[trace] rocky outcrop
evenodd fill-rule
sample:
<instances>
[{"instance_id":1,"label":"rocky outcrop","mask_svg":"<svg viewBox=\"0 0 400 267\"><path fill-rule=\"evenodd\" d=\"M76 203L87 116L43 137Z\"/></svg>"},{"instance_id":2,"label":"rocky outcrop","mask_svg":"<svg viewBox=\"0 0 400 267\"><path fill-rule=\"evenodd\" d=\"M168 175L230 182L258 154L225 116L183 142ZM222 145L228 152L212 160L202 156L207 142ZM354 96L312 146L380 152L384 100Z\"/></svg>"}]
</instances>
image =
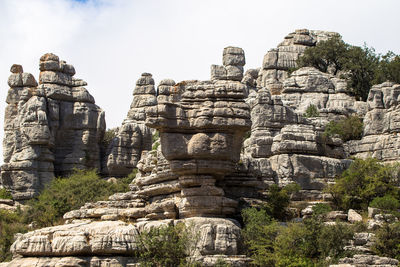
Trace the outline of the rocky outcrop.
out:
<instances>
[{"instance_id":1,"label":"rocky outcrop","mask_svg":"<svg viewBox=\"0 0 400 267\"><path fill-rule=\"evenodd\" d=\"M338 33L322 31L316 31L304 29L299 29L285 37L283 42L280 43L277 48L270 50L264 57L261 69L259 73L257 83L258 87L263 87L269 89L273 95L281 93L283 81L289 76L287 71L291 68L296 67L296 61L304 52L309 47L315 46L317 42L326 40Z\"/></svg>"},{"instance_id":2,"label":"rocky outcrop","mask_svg":"<svg viewBox=\"0 0 400 267\"><path fill-rule=\"evenodd\" d=\"M253 173L266 183L277 183L281 185L296 182L304 189L313 190L320 190L323 186L327 179L332 179L349 165L350 161L346 160L342 141L338 138L328 138L323 135L324 126L318 118L314 120L305 118L289 106L284 104L280 96L272 96L268 90L262 88L256 93L248 98L251 107L252 123L251 137L244 141L244 157L248 158Z\"/></svg>"},{"instance_id":3,"label":"rocky outcrop","mask_svg":"<svg viewBox=\"0 0 400 267\"><path fill-rule=\"evenodd\" d=\"M353 97L346 94L347 90L347 82L344 80L336 77L336 76L321 72L313 67L305 67L293 72L288 78L283 81L281 94L280 94L283 104L289 106L297 113L303 115L310 105L314 105L318 110L319 114L319 118L324 118L328 120L338 120L347 116L355 114L363 117L367 111L367 104L362 101L358 101Z\"/></svg>"},{"instance_id":4,"label":"rocky outcrop","mask_svg":"<svg viewBox=\"0 0 400 267\"><path fill-rule=\"evenodd\" d=\"M383 267L398 266L399 262L398 260L386 257L380 257L375 255L371 255L357 254L352 257L344 258L339 260L339 264L335 265L330 265L330 267L359 267L370 266Z\"/></svg>"},{"instance_id":5,"label":"rocky outcrop","mask_svg":"<svg viewBox=\"0 0 400 267\"><path fill-rule=\"evenodd\" d=\"M243 77L243 71L244 73L243 67L245 64L245 57L243 49L236 47L225 47L223 53L223 66L217 65L211 65L211 80L226 80L241 81Z\"/></svg>"},{"instance_id":6,"label":"rocky outcrop","mask_svg":"<svg viewBox=\"0 0 400 267\"><path fill-rule=\"evenodd\" d=\"M8 92L4 124L5 132L3 143L4 164L1 169L1 184L11 191L15 200L21 200L30 199L42 189L44 185L53 179L54 174L63 175L71 172L73 168L95 168L100 169L100 142L103 136L105 128L104 112L94 104L94 99L84 87L87 83L73 77L75 70L73 66L66 63L53 54L46 54L40 58L40 69L39 86L31 74L23 73L22 66L16 65L11 66L11 74L8 81L10 88Z\"/></svg>"},{"instance_id":7,"label":"rocky outcrop","mask_svg":"<svg viewBox=\"0 0 400 267\"><path fill-rule=\"evenodd\" d=\"M134 97L129 111L126 118L123 122L116 136L108 149L109 150L103 172L111 176L123 177L131 173L136 166L140 158L143 151L151 150L152 140L152 130L145 125L146 115L146 111L148 108L157 104L156 93L153 79L151 74L147 73L143 73L140 79L136 82L136 86L133 92Z\"/></svg>"},{"instance_id":8,"label":"rocky outcrop","mask_svg":"<svg viewBox=\"0 0 400 267\"><path fill-rule=\"evenodd\" d=\"M239 82L231 80L224 80L226 77L214 77L215 81L185 81L171 87L169 91L159 92L158 105L148 110L146 125L155 128L160 132L160 136L162 153L169 162L171 171L179 176L176 186L180 187L181 199L177 206L180 218L199 216L222 216L234 213L236 204L234 200L225 197L223 189L219 187L217 183L223 183L223 177L231 172L239 158L241 149L242 138L251 125L249 107L244 101L246 89L245 85ZM244 64L243 51L239 48L228 47L224 49L224 64Z\"/></svg>"},{"instance_id":9,"label":"rocky outcrop","mask_svg":"<svg viewBox=\"0 0 400 267\"><path fill-rule=\"evenodd\" d=\"M368 111L364 118L364 130L362 139L360 140L349 141L347 144L347 149L351 155L360 158L373 157L386 162L394 162L399 160L400 143L400 139L398 135L400 131L400 107L399 105L400 85L389 82L386 82L382 84L373 86L369 93L367 101Z\"/></svg>"}]
</instances>

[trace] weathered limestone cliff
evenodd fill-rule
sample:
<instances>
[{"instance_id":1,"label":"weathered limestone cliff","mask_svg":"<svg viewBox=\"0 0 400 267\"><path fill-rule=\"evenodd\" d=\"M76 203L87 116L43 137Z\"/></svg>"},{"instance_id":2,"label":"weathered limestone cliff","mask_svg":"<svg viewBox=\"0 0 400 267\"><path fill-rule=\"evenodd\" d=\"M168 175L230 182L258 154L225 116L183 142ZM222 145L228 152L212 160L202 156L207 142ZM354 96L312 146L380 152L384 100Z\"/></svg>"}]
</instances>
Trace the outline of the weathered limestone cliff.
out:
<instances>
[{"instance_id":1,"label":"weathered limestone cliff","mask_svg":"<svg viewBox=\"0 0 400 267\"><path fill-rule=\"evenodd\" d=\"M360 140L348 141L347 148L351 155L360 158L373 157L386 162L398 162L400 158L400 139L399 135L400 129L400 101L399 97L400 93L400 85L389 82L386 82L382 84L373 86L369 93L367 101L368 111L364 118L364 127L363 138Z\"/></svg>"},{"instance_id":2,"label":"weathered limestone cliff","mask_svg":"<svg viewBox=\"0 0 400 267\"><path fill-rule=\"evenodd\" d=\"M200 237L193 258L211 267L221 255L234 266L248 266L250 260L240 254L240 224L234 219L240 212L241 204L265 200L265 192L271 184L285 185L296 181L302 188L298 198L304 200L319 200L328 197L320 190L350 165L349 156L365 157L372 156L387 162L399 161L399 105L400 85L385 83L372 87L367 102L357 101L346 93L346 81L330 74L323 73L313 68L302 68L289 74L289 68L295 67L296 59L309 47L336 34L331 32L299 30L285 37L284 41L266 54L261 68L244 71L245 53L240 47L226 47L223 52L223 65L211 65L211 79L207 81L188 80L177 83L170 79L160 80L156 91L154 79L150 73L143 73L136 83L130 111L108 149L106 158L100 159L100 143L105 130L104 112L94 104L94 100L84 87L86 83L73 77L75 69L51 53L41 57L39 86L31 74L23 73L22 66L14 65L11 69L5 123L4 155L5 163L2 167L2 184L13 192L15 200L29 199L57 174L67 174L73 167L102 169L104 175L120 177L128 175L136 166L138 173L130 185L130 191L113 195L108 200L89 203L64 215L65 225L45 228L19 235L12 247L15 259L5 266L136 266L136 259L132 256L137 250L138 234L151 228L182 223L193 226ZM340 119L350 115L357 115L364 119L363 139L344 143L339 137L328 137L323 134L328 121ZM309 119L304 114L311 104L318 110L318 115ZM157 130L160 138L152 148L152 135ZM355 265L358 257L342 260ZM371 257L369 262L375 263L382 259Z\"/></svg>"},{"instance_id":3,"label":"weathered limestone cliff","mask_svg":"<svg viewBox=\"0 0 400 267\"><path fill-rule=\"evenodd\" d=\"M130 174L136 166L141 157L142 152L145 151L151 150L152 142L152 131L145 124L146 116L146 112L148 108L157 104L156 92L152 75L148 73L143 73L140 79L136 82L136 86L133 92L133 100L126 118L123 122L115 139L113 139L108 151L104 168L103 173L113 176L121 177Z\"/></svg>"},{"instance_id":4,"label":"weathered limestone cliff","mask_svg":"<svg viewBox=\"0 0 400 267\"><path fill-rule=\"evenodd\" d=\"M10 87L7 97L7 104L4 122L5 134L3 144L4 164L1 169L1 184L11 191L15 200L23 200L30 199L40 191L55 175L63 175L71 172L73 168L100 168L100 148L99 144L104 134L105 124L104 112L94 103L94 99L85 88L86 82L73 77L75 70L73 66L66 63L53 54L44 54L40 60L40 69L39 86L32 74L22 72L22 66L16 65L11 66L11 74L8 81Z\"/></svg>"}]
</instances>

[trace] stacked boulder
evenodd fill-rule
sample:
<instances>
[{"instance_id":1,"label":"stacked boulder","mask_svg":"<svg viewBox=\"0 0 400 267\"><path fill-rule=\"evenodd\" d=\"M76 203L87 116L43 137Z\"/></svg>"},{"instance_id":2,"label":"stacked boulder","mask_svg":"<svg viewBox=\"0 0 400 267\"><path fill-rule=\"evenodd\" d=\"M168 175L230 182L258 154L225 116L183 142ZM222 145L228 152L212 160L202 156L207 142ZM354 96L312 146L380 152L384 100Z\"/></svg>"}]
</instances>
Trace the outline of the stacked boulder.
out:
<instances>
[{"instance_id":1,"label":"stacked boulder","mask_svg":"<svg viewBox=\"0 0 400 267\"><path fill-rule=\"evenodd\" d=\"M343 79L337 78L336 76L324 73L312 67L303 67L294 72L283 82L280 97L283 103L291 108L297 113L303 115L311 104L318 109L319 117L328 120L338 120L347 116L355 114L363 117L367 111L367 104L362 101L357 101L354 97L347 95L347 82Z\"/></svg>"},{"instance_id":2,"label":"stacked boulder","mask_svg":"<svg viewBox=\"0 0 400 267\"><path fill-rule=\"evenodd\" d=\"M372 157L376 158L385 162L395 162L399 160L400 154L400 139L399 135L400 131L400 85L390 82L386 82L381 84L373 86L370 91L367 99L368 111L364 118L364 127L363 136L361 140L348 141L347 145L347 149L350 155L361 158Z\"/></svg>"},{"instance_id":3,"label":"stacked boulder","mask_svg":"<svg viewBox=\"0 0 400 267\"><path fill-rule=\"evenodd\" d=\"M141 77L137 80L135 88L133 92L133 100L126 118L119 129L117 136L113 139L108 152L103 172L111 176L115 176L120 177L129 175L136 166L141 157L142 152L145 151L151 150L152 142L152 130L145 125L146 115L146 111L148 108L157 104L156 93L153 79L151 74L147 73L143 73Z\"/></svg>"},{"instance_id":4,"label":"stacked boulder","mask_svg":"<svg viewBox=\"0 0 400 267\"><path fill-rule=\"evenodd\" d=\"M80 209L68 212L64 216L68 224L43 229L19 235L12 247L13 254L23 256L9 263L22 265L33 264L53 266L64 266L65 261L76 264L95 266L114 263L123 266L135 266L135 258L130 256L137 251L138 234L148 229L182 222L193 228L193 232L198 234L193 259L202 262L202 266L213 266L219 257L235 266L248 266L249 259L240 255L240 224L232 219L225 218L233 215L236 211L237 201L226 196L224 190L225 176L234 170L236 164L239 160L243 136L251 127L249 106L245 102L246 86L239 81L227 80L205 81L186 81L176 84L172 79L161 80L158 90L157 105L146 109L146 126L156 128L159 132L161 145L151 150L143 151L143 156L137 165L139 172L130 187L130 192L114 194L106 201L88 203Z\"/></svg>"},{"instance_id":5,"label":"stacked boulder","mask_svg":"<svg viewBox=\"0 0 400 267\"><path fill-rule=\"evenodd\" d=\"M225 47L223 53L223 66L219 65L211 65L211 80L226 80L241 81L243 77L243 71L244 73L243 67L245 64L245 57L243 49L236 47Z\"/></svg>"},{"instance_id":6,"label":"stacked boulder","mask_svg":"<svg viewBox=\"0 0 400 267\"><path fill-rule=\"evenodd\" d=\"M47 109L47 102L45 97L37 92L37 83L32 74L23 72L22 66L18 65L14 65L10 68L12 73L7 81L10 88L7 95L7 106L5 111L4 126L3 152L4 162L1 169L1 184L7 189L11 191L14 199L18 201L31 198L48 182L54 177L54 155L50 150L54 144L54 140L51 140L51 134L48 122Z\"/></svg>"},{"instance_id":7,"label":"stacked boulder","mask_svg":"<svg viewBox=\"0 0 400 267\"><path fill-rule=\"evenodd\" d=\"M288 78L288 69L296 67L296 61L304 52L309 47L315 46L318 42L326 40L333 36L338 34L333 32L319 31L315 31L304 29L299 29L285 37L283 42L280 43L277 48L270 50L264 57L262 67L260 71L257 83L259 87L264 87L269 89L273 95L281 93L283 81Z\"/></svg>"},{"instance_id":8,"label":"stacked boulder","mask_svg":"<svg viewBox=\"0 0 400 267\"><path fill-rule=\"evenodd\" d=\"M245 87L242 83L233 81L219 81L211 82L187 81L178 86L180 95L175 102L167 102L159 99L157 106L149 110L146 124L157 129L160 133L161 147L163 154L170 164L171 171L179 175L179 183L182 198L178 206L180 217L206 216L222 216L234 213L236 202L223 196L225 192L217 186L217 182L223 182L223 177L234 169L235 163L239 161L242 139L245 133L250 127L251 123L248 105L244 101Z\"/></svg>"},{"instance_id":9,"label":"stacked boulder","mask_svg":"<svg viewBox=\"0 0 400 267\"><path fill-rule=\"evenodd\" d=\"M82 80L74 78L75 70L73 66L61 60L55 54L46 54L40 58L40 70L39 85L37 89L38 94L45 96L47 101L48 115L48 123L51 133L51 138L54 143L53 151L55 159L54 166L56 174L63 175L70 173L74 168L85 169L101 169L100 148L100 143L103 137L105 129L105 118L104 111L95 104L94 98L90 94L85 87L88 84Z\"/></svg>"},{"instance_id":10,"label":"stacked boulder","mask_svg":"<svg viewBox=\"0 0 400 267\"><path fill-rule=\"evenodd\" d=\"M254 176L259 178L266 184L276 183L280 185L285 185L296 181L303 189L310 190L320 190L326 183L326 179L331 180L348 166L350 161L345 159L345 155L343 147L343 142L338 138L328 138L323 136L323 128L316 124L311 120L303 117L288 106L283 104L280 96L271 96L270 92L266 89L260 89L256 95L247 99L251 107L252 125L251 136L244 143L244 155Z\"/></svg>"},{"instance_id":11,"label":"stacked boulder","mask_svg":"<svg viewBox=\"0 0 400 267\"><path fill-rule=\"evenodd\" d=\"M53 179L55 175L64 175L70 172L75 168L95 168L100 169L100 143L103 137L105 127L104 112L94 103L94 99L84 87L87 83L73 77L75 73L74 67L61 60L54 54L46 54L40 58L40 69L39 86L31 74L23 73L22 66L13 65L11 69L12 74L9 79L10 90L8 92L5 119L5 134L3 144L4 164L1 169L1 184L12 192L13 198L18 201L29 199L36 195L43 187L47 183Z\"/></svg>"}]
</instances>

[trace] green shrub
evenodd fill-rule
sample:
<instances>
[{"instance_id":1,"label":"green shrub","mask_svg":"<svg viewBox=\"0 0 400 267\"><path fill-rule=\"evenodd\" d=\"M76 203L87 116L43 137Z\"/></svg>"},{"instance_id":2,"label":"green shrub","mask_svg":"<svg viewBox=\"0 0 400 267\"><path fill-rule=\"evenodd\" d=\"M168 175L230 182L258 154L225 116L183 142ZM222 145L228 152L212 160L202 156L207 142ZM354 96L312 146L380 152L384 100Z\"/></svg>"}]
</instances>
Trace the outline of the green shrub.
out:
<instances>
[{"instance_id":1,"label":"green shrub","mask_svg":"<svg viewBox=\"0 0 400 267\"><path fill-rule=\"evenodd\" d=\"M253 207L242 210L242 215L244 223L244 227L242 230L242 234L247 253L252 259L254 264L258 266L274 266L274 241L279 232L280 226L267 214L266 210L262 209L257 209Z\"/></svg>"},{"instance_id":2,"label":"green shrub","mask_svg":"<svg viewBox=\"0 0 400 267\"><path fill-rule=\"evenodd\" d=\"M155 132L152 136L152 150L157 150L160 144L160 136L159 131L155 131Z\"/></svg>"},{"instance_id":3,"label":"green shrub","mask_svg":"<svg viewBox=\"0 0 400 267\"><path fill-rule=\"evenodd\" d=\"M319 116L319 112L317 107L315 105L311 104L307 107L307 108L304 114L304 117L310 118L313 117L317 117Z\"/></svg>"},{"instance_id":4,"label":"green shrub","mask_svg":"<svg viewBox=\"0 0 400 267\"><path fill-rule=\"evenodd\" d=\"M155 132L152 136L152 143L153 143L160 139L160 136L159 131L155 131Z\"/></svg>"},{"instance_id":5,"label":"green shrub","mask_svg":"<svg viewBox=\"0 0 400 267\"><path fill-rule=\"evenodd\" d=\"M138 246L139 249L138 256L141 266L171 267L182 266L186 266L190 265L186 257L192 254L196 246L198 238L195 236L192 228L186 226L182 223L173 226L171 225L160 227L155 227L147 231L140 233Z\"/></svg>"},{"instance_id":6,"label":"green shrub","mask_svg":"<svg viewBox=\"0 0 400 267\"><path fill-rule=\"evenodd\" d=\"M382 227L377 230L375 234L375 241L371 249L377 254L381 256L396 258L398 260L400 260L400 221L392 224L385 223Z\"/></svg>"},{"instance_id":7,"label":"green shrub","mask_svg":"<svg viewBox=\"0 0 400 267\"><path fill-rule=\"evenodd\" d=\"M112 142L112 140L116 137L119 130L118 126L117 128L107 129L105 132L102 140L100 144L101 156L102 158L106 156L106 154L107 150ZM89 154L86 153L86 150L85 153L85 158L88 162L89 158Z\"/></svg>"},{"instance_id":8,"label":"green shrub","mask_svg":"<svg viewBox=\"0 0 400 267\"><path fill-rule=\"evenodd\" d=\"M394 211L400 208L400 201L394 197L390 195L386 195L382 197L377 197L372 200L370 204L370 206L376 208L384 210L393 211Z\"/></svg>"},{"instance_id":9,"label":"green shrub","mask_svg":"<svg viewBox=\"0 0 400 267\"><path fill-rule=\"evenodd\" d=\"M300 223L290 223L285 226L284 224L280 225L267 214L266 210L253 208L249 208L242 210L244 225L242 232L248 256L252 258L254 265L259 266L323 266L328 264L325 259L329 256L333 262L339 258L348 255L344 250L345 246L353 236L354 231L347 225L338 223L332 226L325 226L317 216L307 219Z\"/></svg>"},{"instance_id":10,"label":"green shrub","mask_svg":"<svg viewBox=\"0 0 400 267\"><path fill-rule=\"evenodd\" d=\"M329 204L323 203L318 203L312 207L314 217L315 216L323 215L325 214L333 210L332 209Z\"/></svg>"},{"instance_id":11,"label":"green shrub","mask_svg":"<svg viewBox=\"0 0 400 267\"><path fill-rule=\"evenodd\" d=\"M400 195L399 182L399 177L400 165L397 164L393 165L386 164L388 165L381 164L377 159L369 158L364 160L360 159L355 159L347 170L345 170L336 180L336 184L328 186L327 191L332 194L333 200L337 207L346 210L351 208L354 209L361 209L366 210L370 202L377 197L382 197L386 195L389 195L398 200Z\"/></svg>"},{"instance_id":12,"label":"green shrub","mask_svg":"<svg viewBox=\"0 0 400 267\"><path fill-rule=\"evenodd\" d=\"M0 199L12 199L12 197L11 193L4 188L0 188Z\"/></svg>"},{"instance_id":13,"label":"green shrub","mask_svg":"<svg viewBox=\"0 0 400 267\"><path fill-rule=\"evenodd\" d=\"M25 214L25 219L27 223L34 221L40 227L55 225L61 223L63 214L71 210L79 208L88 202L94 202L100 200L104 200L114 193L127 191L127 186L120 182L114 183L108 182L98 176L94 170L88 171L76 170L72 175L66 178L57 178L50 182L40 194L38 197L27 202L29 207Z\"/></svg>"},{"instance_id":14,"label":"green shrub","mask_svg":"<svg viewBox=\"0 0 400 267\"><path fill-rule=\"evenodd\" d=\"M27 232L28 228L22 221L22 216L20 211L12 212L4 210L0 210L0 262L7 261L11 260L12 256L10 251L10 247L14 241L14 235L17 233L23 233Z\"/></svg>"},{"instance_id":15,"label":"green shrub","mask_svg":"<svg viewBox=\"0 0 400 267\"><path fill-rule=\"evenodd\" d=\"M330 257L333 259L338 259L344 256L351 256L346 254L344 248L353 237L354 236L354 232L352 228L342 223L337 223L334 225L325 225L322 227L318 237L318 250L320 254L320 258L325 259L326 257Z\"/></svg>"},{"instance_id":16,"label":"green shrub","mask_svg":"<svg viewBox=\"0 0 400 267\"><path fill-rule=\"evenodd\" d=\"M380 55L376 54L373 48L353 46L347 44L342 40L340 35L336 35L327 40L319 42L316 46L306 49L303 55L297 59L297 64L298 68L307 66L311 66L316 68L323 72L330 72L335 75L339 74L339 72L344 72L343 78L346 78L348 82L348 92L353 95L358 99L366 100L368 96L368 93L378 73L380 61ZM386 73L388 72L381 71L381 73Z\"/></svg>"},{"instance_id":17,"label":"green shrub","mask_svg":"<svg viewBox=\"0 0 400 267\"><path fill-rule=\"evenodd\" d=\"M361 120L358 116L353 115L348 117L337 122L336 121L332 121L327 124L325 128L324 135L328 137L332 136L337 135L344 141L354 140L358 140L362 138L363 128L363 124Z\"/></svg>"},{"instance_id":18,"label":"green shrub","mask_svg":"<svg viewBox=\"0 0 400 267\"><path fill-rule=\"evenodd\" d=\"M281 188L277 185L272 185L268 188L266 196L267 204L263 207L269 215L278 220L283 220L287 219L289 215L287 211L287 207L289 206L290 202L290 198L291 194L300 190L300 186L296 183L293 183Z\"/></svg>"}]
</instances>

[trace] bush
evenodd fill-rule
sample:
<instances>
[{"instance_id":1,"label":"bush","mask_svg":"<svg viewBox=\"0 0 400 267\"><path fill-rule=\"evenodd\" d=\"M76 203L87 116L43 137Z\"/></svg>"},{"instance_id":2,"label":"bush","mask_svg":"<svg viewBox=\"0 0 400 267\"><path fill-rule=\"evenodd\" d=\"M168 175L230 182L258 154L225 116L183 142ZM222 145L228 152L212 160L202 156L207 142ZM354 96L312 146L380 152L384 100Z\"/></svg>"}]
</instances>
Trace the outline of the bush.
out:
<instances>
[{"instance_id":1,"label":"bush","mask_svg":"<svg viewBox=\"0 0 400 267\"><path fill-rule=\"evenodd\" d=\"M120 182L116 183L111 183L99 177L94 170L88 171L76 170L72 175L66 178L57 178L51 181L40 194L38 197L27 202L29 207L25 214L25 219L27 223L34 221L40 227L52 226L61 223L63 214L71 210L80 208L82 206L87 202L92 202L100 200L104 200L114 193L127 191L127 185Z\"/></svg>"},{"instance_id":2,"label":"bush","mask_svg":"<svg viewBox=\"0 0 400 267\"><path fill-rule=\"evenodd\" d=\"M400 195L399 183L400 171L400 165L387 165L381 164L377 159L369 158L364 160L360 159L355 159L347 170L345 170L336 180L336 184L328 186L327 191L332 194L334 202L336 206L345 210L351 209L361 209L366 210L370 202L377 197L382 197L386 195L389 195L398 200Z\"/></svg>"},{"instance_id":3,"label":"bush","mask_svg":"<svg viewBox=\"0 0 400 267\"><path fill-rule=\"evenodd\" d=\"M10 247L14 241L14 235L17 233L22 233L27 232L28 228L22 221L22 216L20 211L15 212L11 212L4 210L0 210L0 262L7 261L11 260L12 256L10 251Z\"/></svg>"},{"instance_id":4,"label":"bush","mask_svg":"<svg viewBox=\"0 0 400 267\"><path fill-rule=\"evenodd\" d=\"M270 216L276 219L281 220L286 220L289 216L287 209L290 203L290 198L291 194L299 191L300 187L297 183L293 183L281 188L277 185L273 185L269 186L266 196L267 204L263 207Z\"/></svg>"},{"instance_id":5,"label":"bush","mask_svg":"<svg viewBox=\"0 0 400 267\"><path fill-rule=\"evenodd\" d=\"M0 199L12 199L12 197L11 193L4 188L0 188Z\"/></svg>"},{"instance_id":6,"label":"bush","mask_svg":"<svg viewBox=\"0 0 400 267\"><path fill-rule=\"evenodd\" d=\"M359 140L362 138L363 128L363 123L361 119L357 116L353 115L348 117L337 122L336 121L332 121L327 124L324 132L324 136L330 137L335 135L339 135L340 138L344 141L355 140Z\"/></svg>"},{"instance_id":7,"label":"bush","mask_svg":"<svg viewBox=\"0 0 400 267\"><path fill-rule=\"evenodd\" d=\"M325 214L333 210L332 209L329 204L323 203L318 203L312 207L314 217L315 216L323 215Z\"/></svg>"},{"instance_id":8,"label":"bush","mask_svg":"<svg viewBox=\"0 0 400 267\"><path fill-rule=\"evenodd\" d=\"M377 197L372 200L370 204L370 206L376 208L388 211L395 211L400 208L400 201L394 197L390 195L386 195L382 197Z\"/></svg>"},{"instance_id":9,"label":"bush","mask_svg":"<svg viewBox=\"0 0 400 267\"><path fill-rule=\"evenodd\" d=\"M297 68L311 66L316 68L323 72L329 72L335 75L343 73L342 77L347 79L348 83L348 92L357 98L366 101L370 89L373 84L377 84L389 80L395 82L400 83L400 56L390 52L383 56L376 54L374 49L366 46L360 47L347 44L342 40L340 35L336 35L328 40L319 42L316 46L307 48L302 56L297 59Z\"/></svg>"},{"instance_id":10,"label":"bush","mask_svg":"<svg viewBox=\"0 0 400 267\"><path fill-rule=\"evenodd\" d=\"M160 138L159 131L155 131L155 132L152 136L152 150L157 150L158 146L159 148L160 142Z\"/></svg>"},{"instance_id":11,"label":"bush","mask_svg":"<svg viewBox=\"0 0 400 267\"><path fill-rule=\"evenodd\" d=\"M373 84L378 84L384 82L388 80L396 83L400 83L400 56L393 53L393 52L389 51L388 53L383 56L381 60L374 78Z\"/></svg>"},{"instance_id":12,"label":"bush","mask_svg":"<svg viewBox=\"0 0 400 267\"><path fill-rule=\"evenodd\" d=\"M258 266L274 266L274 260L273 256L274 250L274 241L277 235L280 228L278 224L267 214L266 210L262 209L257 209L253 207L242 210L242 215L245 227L242 230L242 235L244 240L244 244L246 248L248 256L252 258L254 264Z\"/></svg>"},{"instance_id":13,"label":"bush","mask_svg":"<svg viewBox=\"0 0 400 267\"><path fill-rule=\"evenodd\" d=\"M388 257L395 258L400 261L400 222L395 222L397 223L391 224L385 223L382 227L377 230L375 234L375 241L371 249L378 255Z\"/></svg>"},{"instance_id":14,"label":"bush","mask_svg":"<svg viewBox=\"0 0 400 267\"><path fill-rule=\"evenodd\" d=\"M198 238L194 236L192 227L187 227L182 223L175 226L170 225L161 227L155 227L147 231L140 233L139 238L138 257L140 262L140 266L155 266L166 267L187 266L188 264L186 256L191 255L192 251L196 246Z\"/></svg>"},{"instance_id":15,"label":"bush","mask_svg":"<svg viewBox=\"0 0 400 267\"><path fill-rule=\"evenodd\" d=\"M325 259L326 257L330 257L333 259L338 259L344 256L344 255L348 256L344 248L353 237L354 233L353 229L346 225L338 222L334 225L326 225L322 227L318 237L318 250L320 254L320 258Z\"/></svg>"},{"instance_id":16,"label":"bush","mask_svg":"<svg viewBox=\"0 0 400 267\"><path fill-rule=\"evenodd\" d=\"M323 266L327 263L325 259L329 256L334 261L343 256L348 255L344 250L345 246L353 236L353 230L344 224L338 224L331 226L326 226L315 216L300 223L290 223L286 226L280 225L276 222L267 214L265 210L253 208L249 208L242 211L242 215L244 220L245 225L242 232L247 251L247 255L251 257L254 265L259 266Z\"/></svg>"},{"instance_id":17,"label":"bush","mask_svg":"<svg viewBox=\"0 0 400 267\"><path fill-rule=\"evenodd\" d=\"M307 107L307 108L304 114L304 117L310 118L313 117L317 117L319 116L319 112L317 107L315 105L311 104Z\"/></svg>"},{"instance_id":18,"label":"bush","mask_svg":"<svg viewBox=\"0 0 400 267\"><path fill-rule=\"evenodd\" d=\"M119 130L119 129L117 126L116 128L108 129L105 132L103 138L101 142L101 147L100 145L101 151L101 157L105 157L108 149L114 138L116 137Z\"/></svg>"}]
</instances>

